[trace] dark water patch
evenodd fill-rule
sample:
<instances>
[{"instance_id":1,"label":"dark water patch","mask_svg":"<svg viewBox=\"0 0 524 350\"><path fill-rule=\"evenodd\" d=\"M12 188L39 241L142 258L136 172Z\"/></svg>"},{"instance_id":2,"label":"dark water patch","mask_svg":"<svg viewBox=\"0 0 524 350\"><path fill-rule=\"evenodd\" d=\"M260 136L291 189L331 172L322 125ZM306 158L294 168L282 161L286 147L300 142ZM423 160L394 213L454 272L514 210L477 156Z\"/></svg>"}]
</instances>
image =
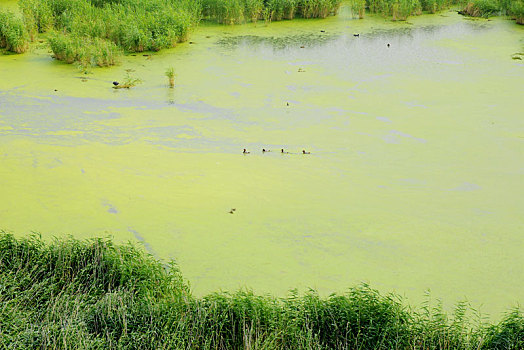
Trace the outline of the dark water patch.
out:
<instances>
[{"instance_id":1,"label":"dark water patch","mask_svg":"<svg viewBox=\"0 0 524 350\"><path fill-rule=\"evenodd\" d=\"M135 230L131 227L128 227L128 231L133 234L135 238L143 244L145 248L149 253L154 255L154 251L150 245L150 244L146 242L139 232Z\"/></svg>"},{"instance_id":2,"label":"dark water patch","mask_svg":"<svg viewBox=\"0 0 524 350\"><path fill-rule=\"evenodd\" d=\"M242 47L268 47L276 51L285 50L291 48L299 49L300 48L316 48L325 43L335 40L339 34L332 33L334 34L320 33L322 34L303 34L280 37L270 36L272 37L249 35L225 37L217 41L216 44L217 45L224 49L230 50Z\"/></svg>"}]
</instances>

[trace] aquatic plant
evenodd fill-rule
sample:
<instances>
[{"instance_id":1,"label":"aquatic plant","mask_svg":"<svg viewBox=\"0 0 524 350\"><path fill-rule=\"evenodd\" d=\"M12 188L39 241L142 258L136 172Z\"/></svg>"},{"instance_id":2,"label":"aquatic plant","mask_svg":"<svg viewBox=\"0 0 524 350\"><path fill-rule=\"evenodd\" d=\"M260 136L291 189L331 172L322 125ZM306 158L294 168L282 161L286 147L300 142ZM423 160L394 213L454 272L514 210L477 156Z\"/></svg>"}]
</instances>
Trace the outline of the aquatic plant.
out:
<instances>
[{"instance_id":1,"label":"aquatic plant","mask_svg":"<svg viewBox=\"0 0 524 350\"><path fill-rule=\"evenodd\" d=\"M365 0L350 0L350 5L353 17L358 16L359 19L363 19L365 14L366 2Z\"/></svg>"},{"instance_id":2,"label":"aquatic plant","mask_svg":"<svg viewBox=\"0 0 524 350\"><path fill-rule=\"evenodd\" d=\"M91 49L82 50L90 53L100 51L105 58L96 55L94 60L97 65L104 66L117 61L110 57L125 50L129 52L154 51L175 46L179 42L187 40L189 33L196 25L200 19L201 6L199 1L183 0L121 0L117 1L107 0L90 1L86 0L20 0L20 7L29 31L32 36L53 29L67 36L69 41L67 46L71 49L67 52L55 52L55 58L69 61L73 60L84 63L88 60L85 52L80 52L81 46L73 44L85 41L91 46L107 46L97 50ZM106 42L111 42L123 50L115 50ZM54 45L56 48L61 40L54 37Z\"/></svg>"},{"instance_id":3,"label":"aquatic plant","mask_svg":"<svg viewBox=\"0 0 524 350\"><path fill-rule=\"evenodd\" d=\"M117 245L108 239L93 239L81 241L72 238L60 239L45 242L37 235L17 239L12 234L0 233L0 346L4 348L66 348L147 349L160 348L195 349L519 349L524 347L524 317L519 309L513 309L499 324L487 325L478 317L471 318L467 303L459 303L450 317L443 312L440 302L433 306L429 298L419 311L406 307L398 296L391 294L384 296L365 284L349 289L345 294L322 297L312 290L300 296L296 289L283 298L260 296L245 290L232 293L213 293L202 298L194 298L175 263L163 263L132 244Z\"/></svg>"},{"instance_id":4,"label":"aquatic plant","mask_svg":"<svg viewBox=\"0 0 524 350\"><path fill-rule=\"evenodd\" d=\"M271 19L277 21L285 19L291 20L295 17L298 6L298 0L269 0L265 3L270 12L271 10Z\"/></svg>"},{"instance_id":5,"label":"aquatic plant","mask_svg":"<svg viewBox=\"0 0 524 350\"><path fill-rule=\"evenodd\" d=\"M165 73L166 77L168 78L169 84L170 87L173 88L175 83L175 72L173 67L171 67L167 69Z\"/></svg>"},{"instance_id":6,"label":"aquatic plant","mask_svg":"<svg viewBox=\"0 0 524 350\"><path fill-rule=\"evenodd\" d=\"M4 48L8 51L16 53L22 53L26 51L28 47L29 38L27 32L27 31L22 19L21 19L11 12L4 12L0 11L0 48Z\"/></svg>"},{"instance_id":7,"label":"aquatic plant","mask_svg":"<svg viewBox=\"0 0 524 350\"><path fill-rule=\"evenodd\" d=\"M516 0L518 1L514 1L510 4L508 13L511 16L515 19L517 24L519 24L523 25L524 23L524 1L520 0Z\"/></svg>"},{"instance_id":8,"label":"aquatic plant","mask_svg":"<svg viewBox=\"0 0 524 350\"><path fill-rule=\"evenodd\" d=\"M487 18L496 14L500 12L500 8L499 3L495 0L474 0L469 2L468 2L464 9L463 8L462 13L474 17L482 17Z\"/></svg>"},{"instance_id":9,"label":"aquatic plant","mask_svg":"<svg viewBox=\"0 0 524 350\"><path fill-rule=\"evenodd\" d=\"M305 18L324 18L330 15L335 15L340 5L342 0L203 0L202 3L204 16L208 18L224 24L236 24L249 21L256 22L259 18L263 18L268 24L271 21L279 21L285 19L292 19L298 14Z\"/></svg>"},{"instance_id":10,"label":"aquatic plant","mask_svg":"<svg viewBox=\"0 0 524 350\"><path fill-rule=\"evenodd\" d=\"M141 79L133 77L128 72L125 77L122 83L113 86L114 89L128 89L137 85L141 83L142 81Z\"/></svg>"},{"instance_id":11,"label":"aquatic plant","mask_svg":"<svg viewBox=\"0 0 524 350\"><path fill-rule=\"evenodd\" d=\"M298 10L304 18L325 18L330 15L335 14L338 10L342 2L341 0L298 0Z\"/></svg>"},{"instance_id":12,"label":"aquatic plant","mask_svg":"<svg viewBox=\"0 0 524 350\"><path fill-rule=\"evenodd\" d=\"M98 38L82 37L58 33L53 33L47 38L55 58L66 63L76 63L84 67L93 66L98 66L103 67L113 65L117 63L123 51L110 41Z\"/></svg>"},{"instance_id":13,"label":"aquatic plant","mask_svg":"<svg viewBox=\"0 0 524 350\"><path fill-rule=\"evenodd\" d=\"M54 20L52 11L50 5L49 1L35 0L19 0L18 4L24 19L25 24L32 40L34 40L36 34L45 32L53 28Z\"/></svg>"}]
</instances>

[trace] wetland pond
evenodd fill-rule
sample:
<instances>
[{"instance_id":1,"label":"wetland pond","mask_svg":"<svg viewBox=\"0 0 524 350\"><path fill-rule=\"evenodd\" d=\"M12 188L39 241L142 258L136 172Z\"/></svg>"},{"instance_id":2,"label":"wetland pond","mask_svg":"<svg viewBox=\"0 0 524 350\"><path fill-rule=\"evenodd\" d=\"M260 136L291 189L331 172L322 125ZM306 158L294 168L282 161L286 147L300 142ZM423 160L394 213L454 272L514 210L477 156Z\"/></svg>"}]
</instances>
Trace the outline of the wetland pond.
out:
<instances>
[{"instance_id":1,"label":"wetland pond","mask_svg":"<svg viewBox=\"0 0 524 350\"><path fill-rule=\"evenodd\" d=\"M87 73L52 59L45 43L38 43L24 55L0 55L0 228L22 236L36 230L47 238L71 234L76 237L111 236L118 241L139 241L159 259L175 259L196 295L248 287L259 293L285 294L291 289L315 288L323 295L340 291L364 281L383 292L395 291L417 306L428 288L448 306L466 298L494 318L523 300L524 280L524 61L510 57L524 49L524 28L506 19L469 20L451 11L416 17L397 23L373 16L354 21L343 7L339 16L323 20L301 20L228 26L201 24L186 43L150 56L127 55L118 67L90 69ZM112 80L121 80L127 72L143 81L133 89L112 90ZM164 72L170 65L176 68L176 87L169 90ZM273 151L262 155L262 147ZM252 153L243 156L243 147Z\"/></svg>"}]
</instances>

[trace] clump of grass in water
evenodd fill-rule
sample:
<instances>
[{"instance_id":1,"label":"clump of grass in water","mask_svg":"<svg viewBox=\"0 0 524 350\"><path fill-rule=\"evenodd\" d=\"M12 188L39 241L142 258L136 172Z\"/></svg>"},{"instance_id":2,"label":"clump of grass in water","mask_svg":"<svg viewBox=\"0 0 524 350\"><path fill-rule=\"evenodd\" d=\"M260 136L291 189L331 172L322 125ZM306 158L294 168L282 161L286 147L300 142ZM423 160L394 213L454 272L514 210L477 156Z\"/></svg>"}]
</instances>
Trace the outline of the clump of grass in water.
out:
<instances>
[{"instance_id":1,"label":"clump of grass in water","mask_svg":"<svg viewBox=\"0 0 524 350\"><path fill-rule=\"evenodd\" d=\"M462 13L474 17L482 17L487 18L496 14L500 12L500 8L499 3L495 0L474 0L470 1L462 11Z\"/></svg>"},{"instance_id":2,"label":"clump of grass in water","mask_svg":"<svg viewBox=\"0 0 524 350\"><path fill-rule=\"evenodd\" d=\"M4 48L8 51L16 53L22 53L26 51L29 43L29 39L26 28L22 19L21 19L11 12L6 12L0 11L0 48Z\"/></svg>"},{"instance_id":3,"label":"clump of grass in water","mask_svg":"<svg viewBox=\"0 0 524 350\"><path fill-rule=\"evenodd\" d=\"M347 293L322 298L313 290L301 296L294 290L285 299L256 295L249 290L232 293L214 293L202 298L193 297L176 264L164 264L134 245L117 245L107 239L76 240L72 238L44 242L38 235L17 239L12 235L0 232L0 346L7 348L97 348L117 349L126 348L263 349L522 349L524 345L524 317L518 309L513 310L498 324L489 326L480 321L471 327L466 303L459 303L450 319L438 304L434 306L428 301L419 312L405 307L396 295L383 296L366 285L349 289Z\"/></svg>"},{"instance_id":4,"label":"clump of grass in water","mask_svg":"<svg viewBox=\"0 0 524 350\"><path fill-rule=\"evenodd\" d=\"M98 38L80 37L73 35L67 35L59 33L53 33L47 38L55 58L69 64L76 63L83 67L96 66L105 67L115 65L123 51L110 41Z\"/></svg>"},{"instance_id":5,"label":"clump of grass in water","mask_svg":"<svg viewBox=\"0 0 524 350\"><path fill-rule=\"evenodd\" d=\"M141 79L132 77L131 76L128 71L125 78L123 82L115 86L112 87L115 89L128 89L137 85L141 83L142 82Z\"/></svg>"},{"instance_id":6,"label":"clump of grass in water","mask_svg":"<svg viewBox=\"0 0 524 350\"><path fill-rule=\"evenodd\" d=\"M175 46L179 42L187 40L189 33L196 25L200 19L201 6L199 1L181 0L121 0L117 1L107 0L20 0L19 5L24 16L24 20L32 37L38 33L46 32L52 29L68 38L68 50L54 53L57 59L72 60L86 64L90 57L94 64L102 66L115 64L118 60L111 57L115 54L121 55L123 51L131 52L154 51ZM91 47L86 55L85 49L80 45L75 44L84 41ZM64 38L55 39L55 48ZM119 50L109 47L107 43L113 43Z\"/></svg>"},{"instance_id":7,"label":"clump of grass in water","mask_svg":"<svg viewBox=\"0 0 524 350\"><path fill-rule=\"evenodd\" d=\"M173 88L175 84L175 71L173 67L171 67L166 70L165 75L168 79L170 88Z\"/></svg>"}]
</instances>

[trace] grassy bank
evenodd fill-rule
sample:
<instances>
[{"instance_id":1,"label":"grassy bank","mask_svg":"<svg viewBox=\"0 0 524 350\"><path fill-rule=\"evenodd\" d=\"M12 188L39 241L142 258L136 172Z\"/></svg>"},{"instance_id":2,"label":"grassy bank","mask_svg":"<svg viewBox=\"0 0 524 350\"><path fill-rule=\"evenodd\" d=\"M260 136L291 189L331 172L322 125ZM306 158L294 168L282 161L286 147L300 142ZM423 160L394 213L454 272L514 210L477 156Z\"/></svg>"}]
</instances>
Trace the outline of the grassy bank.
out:
<instances>
[{"instance_id":1,"label":"grassy bank","mask_svg":"<svg viewBox=\"0 0 524 350\"><path fill-rule=\"evenodd\" d=\"M307 18L323 18L336 13L342 0L18 0L23 20L10 13L0 13L0 45L10 51L21 53L27 48L28 39L34 40L41 33L51 32L48 39L55 58L68 63L78 63L83 66L109 66L117 63L120 55L124 52L158 51L175 45L188 39L190 33L203 17L216 22L228 24L243 23L263 19L267 22L274 20L291 19L298 15Z\"/></svg>"},{"instance_id":2,"label":"grassy bank","mask_svg":"<svg viewBox=\"0 0 524 350\"><path fill-rule=\"evenodd\" d=\"M6 12L0 11L0 49L3 48L14 53L23 53L28 49L29 37L25 26L23 20L11 12Z\"/></svg>"},{"instance_id":3,"label":"grassy bank","mask_svg":"<svg viewBox=\"0 0 524 350\"><path fill-rule=\"evenodd\" d=\"M350 289L344 294L323 298L313 291L302 295L292 292L284 298L257 295L248 291L212 294L202 298L193 297L175 264L163 264L133 245L117 245L105 238L82 241L67 239L46 243L36 236L18 239L9 234L0 233L0 348L105 348L154 349L161 348L216 349L524 349L524 318L518 309L513 310L497 325L489 325L474 317L464 304L460 304L449 318L438 306L427 304L417 311L410 309L395 295L382 295L365 285Z\"/></svg>"}]
</instances>

